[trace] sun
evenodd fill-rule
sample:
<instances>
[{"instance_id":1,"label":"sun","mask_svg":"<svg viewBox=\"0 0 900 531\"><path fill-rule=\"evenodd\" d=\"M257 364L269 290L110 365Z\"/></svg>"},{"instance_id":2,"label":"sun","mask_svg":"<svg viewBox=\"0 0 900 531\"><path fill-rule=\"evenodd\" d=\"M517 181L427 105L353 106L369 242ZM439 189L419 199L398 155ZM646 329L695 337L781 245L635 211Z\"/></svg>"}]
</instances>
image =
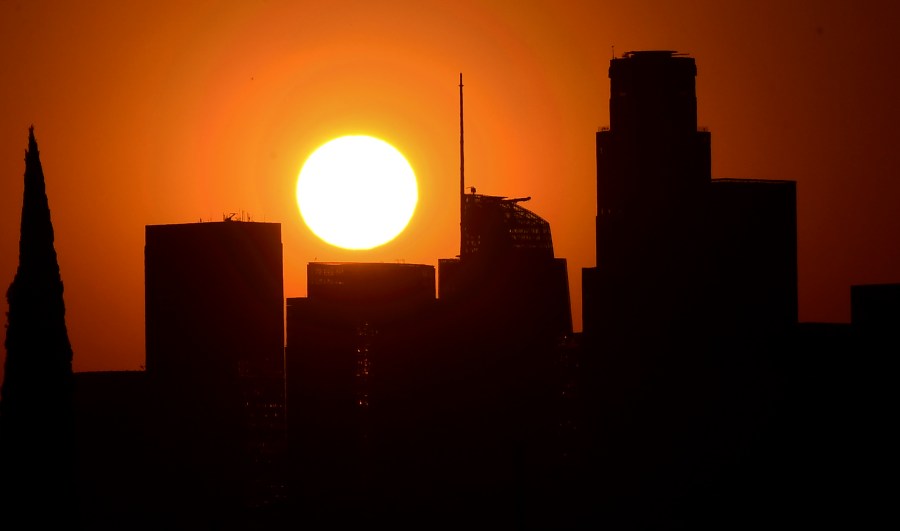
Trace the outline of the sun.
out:
<instances>
[{"instance_id":1,"label":"sun","mask_svg":"<svg viewBox=\"0 0 900 531\"><path fill-rule=\"evenodd\" d=\"M418 187L414 171L402 153L385 141L370 136L355 135L336 138L317 148L305 161L299 175L296 188L297 203L304 222L317 237L334 246L355 250L371 249L391 241L406 228L415 210L418 200Z\"/></svg>"}]
</instances>

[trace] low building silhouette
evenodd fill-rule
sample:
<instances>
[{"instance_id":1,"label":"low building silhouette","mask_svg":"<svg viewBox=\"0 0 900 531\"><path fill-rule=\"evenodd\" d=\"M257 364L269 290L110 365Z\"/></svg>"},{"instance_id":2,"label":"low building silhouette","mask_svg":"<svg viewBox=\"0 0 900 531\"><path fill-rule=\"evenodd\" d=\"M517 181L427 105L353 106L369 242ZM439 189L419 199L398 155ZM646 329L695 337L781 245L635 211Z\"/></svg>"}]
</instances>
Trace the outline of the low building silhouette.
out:
<instances>
[{"instance_id":1,"label":"low building silhouette","mask_svg":"<svg viewBox=\"0 0 900 531\"><path fill-rule=\"evenodd\" d=\"M796 183L792 181L737 179L716 179L711 181L708 217L710 274L711 333L720 337L737 334L742 342L750 340L750 336L767 336L788 333L798 323L798 301Z\"/></svg>"},{"instance_id":2,"label":"low building silhouette","mask_svg":"<svg viewBox=\"0 0 900 531\"><path fill-rule=\"evenodd\" d=\"M77 497L79 529L153 529L165 525L155 514L159 509L154 500L159 488L167 489L167 484L154 484L149 481L159 460L156 450L157 436L150 430L151 403L146 371L75 372L75 397L76 443L78 471Z\"/></svg>"},{"instance_id":3,"label":"low building silhouette","mask_svg":"<svg viewBox=\"0 0 900 531\"><path fill-rule=\"evenodd\" d=\"M832 392L836 399L832 411L843 422L837 423L831 418L832 433L839 442L842 459L839 463L843 485L852 485L856 488L845 487L840 491L848 496L845 502L846 510L865 526L876 527L880 521L891 519L894 505L889 489L882 489L883 479L895 475L898 470L895 457L896 449L900 441L889 419L894 418L899 397L895 380L896 370L895 354L900 350L900 283L873 283L850 285L851 323L853 348L844 353L834 374Z\"/></svg>"},{"instance_id":4,"label":"low building silhouette","mask_svg":"<svg viewBox=\"0 0 900 531\"><path fill-rule=\"evenodd\" d=\"M854 328L863 334L883 335L885 339L896 345L900 331L900 284L894 283L885 283L881 284L861 284L851 286L851 322ZM889 349L890 345L882 345Z\"/></svg>"},{"instance_id":5,"label":"low building silhouette","mask_svg":"<svg viewBox=\"0 0 900 531\"><path fill-rule=\"evenodd\" d=\"M312 263L307 265L308 297L287 298L287 345L288 421L291 458L289 487L300 523L315 526L361 525L367 521L399 522L430 501L427 494L434 489L437 444L431 431L441 420L434 407L439 359L434 266L399 263Z\"/></svg>"}]
</instances>

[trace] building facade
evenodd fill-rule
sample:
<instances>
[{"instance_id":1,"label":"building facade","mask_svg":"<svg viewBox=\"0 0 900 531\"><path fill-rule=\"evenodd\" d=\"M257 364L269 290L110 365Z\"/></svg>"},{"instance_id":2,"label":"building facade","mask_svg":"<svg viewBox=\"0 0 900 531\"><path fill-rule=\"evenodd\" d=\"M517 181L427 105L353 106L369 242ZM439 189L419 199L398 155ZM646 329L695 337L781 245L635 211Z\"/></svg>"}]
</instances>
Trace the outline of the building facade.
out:
<instances>
[{"instance_id":1,"label":"building facade","mask_svg":"<svg viewBox=\"0 0 900 531\"><path fill-rule=\"evenodd\" d=\"M457 406L453 424L456 444L466 459L458 461L450 478L455 491L470 493L463 504L473 513L482 514L489 525L540 529L559 524L560 508L568 504L569 483L562 480L571 450L567 430L572 427L571 396L575 361L571 353L572 324L566 259L555 257L550 223L521 205L530 198L510 198L472 193L462 195L461 241L459 258L438 260L438 293L442 321L451 332L445 342L454 363L445 372L455 384L449 392Z\"/></svg>"},{"instance_id":2,"label":"building facade","mask_svg":"<svg viewBox=\"0 0 900 531\"><path fill-rule=\"evenodd\" d=\"M593 483L597 510L612 527L656 528L680 521L697 523L736 513L750 491L762 483L733 456L758 450L734 433L768 433L783 386L784 366L779 355L787 351L797 319L796 185L791 181L712 180L710 133L697 127L696 61L672 50L629 52L610 61L609 127L597 132L597 174L596 267L583 269L584 345L580 361L587 414L584 419L585 447L590 448L584 481ZM727 510L715 514L703 500L714 500ZM731 478L720 474L729 467L742 471Z\"/></svg>"},{"instance_id":3,"label":"building facade","mask_svg":"<svg viewBox=\"0 0 900 531\"><path fill-rule=\"evenodd\" d=\"M719 336L737 334L745 340L750 336L783 335L798 323L796 182L781 180L715 179L711 182L709 208L709 287L711 308L710 321L711 330Z\"/></svg>"},{"instance_id":4,"label":"building facade","mask_svg":"<svg viewBox=\"0 0 900 531\"><path fill-rule=\"evenodd\" d=\"M585 298L584 331L589 336L607 336L625 331L629 324L640 321L651 333L666 336L694 322L705 307L698 289L706 272L703 256L704 210L711 173L710 132L698 130L695 79L697 71L694 59L672 51L639 51L612 59L609 66L610 89L609 108L610 126L596 133L597 175L596 268L584 271Z\"/></svg>"},{"instance_id":5,"label":"building facade","mask_svg":"<svg viewBox=\"0 0 900 531\"><path fill-rule=\"evenodd\" d=\"M152 395L155 432L159 438L160 474L171 479L159 502L160 507L201 519L213 514L232 518L235 511L275 504L284 496L283 464L286 441L284 359L284 307L280 224L223 220L219 222L146 226L145 264L146 369Z\"/></svg>"},{"instance_id":6,"label":"building facade","mask_svg":"<svg viewBox=\"0 0 900 531\"><path fill-rule=\"evenodd\" d=\"M311 263L307 265L308 297L287 298L287 360L290 492L297 505L299 519L311 526L361 525L375 520L398 523L433 500L426 496L434 484L431 455L437 446L432 428L441 421L434 404L439 392L434 388L440 363L436 310L434 266L399 263Z\"/></svg>"}]
</instances>

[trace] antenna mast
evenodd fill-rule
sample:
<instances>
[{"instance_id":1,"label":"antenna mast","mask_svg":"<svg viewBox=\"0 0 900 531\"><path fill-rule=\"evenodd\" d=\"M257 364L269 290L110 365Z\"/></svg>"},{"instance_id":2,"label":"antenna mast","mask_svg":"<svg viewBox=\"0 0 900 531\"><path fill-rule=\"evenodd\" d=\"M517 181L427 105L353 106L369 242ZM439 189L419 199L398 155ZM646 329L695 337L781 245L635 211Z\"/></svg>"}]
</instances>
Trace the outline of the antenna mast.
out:
<instances>
[{"instance_id":1,"label":"antenna mast","mask_svg":"<svg viewBox=\"0 0 900 531\"><path fill-rule=\"evenodd\" d=\"M463 91L462 72L459 75L459 92L460 136L460 225L460 255L462 257L465 234L464 228L465 212L465 201L464 192L465 188L464 169L464 140L463 117Z\"/></svg>"}]
</instances>

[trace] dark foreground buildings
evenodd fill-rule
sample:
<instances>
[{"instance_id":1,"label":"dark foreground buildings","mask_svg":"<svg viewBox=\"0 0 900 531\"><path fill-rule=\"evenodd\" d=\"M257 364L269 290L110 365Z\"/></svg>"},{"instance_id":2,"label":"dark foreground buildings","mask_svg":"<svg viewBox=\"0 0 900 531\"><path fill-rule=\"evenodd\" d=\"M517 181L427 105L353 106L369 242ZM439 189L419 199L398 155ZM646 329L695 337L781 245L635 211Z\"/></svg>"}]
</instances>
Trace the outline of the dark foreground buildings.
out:
<instances>
[{"instance_id":1,"label":"dark foreground buildings","mask_svg":"<svg viewBox=\"0 0 900 531\"><path fill-rule=\"evenodd\" d=\"M308 268L308 297L287 299L287 359L291 494L302 522L314 527L341 526L379 520L389 513L396 518L427 500L428 478L432 472L423 469L422 457L434 447L428 432L437 412L431 407L434 360L440 345L435 338L435 275L434 266L394 263L309 263Z\"/></svg>"},{"instance_id":2,"label":"dark foreground buildings","mask_svg":"<svg viewBox=\"0 0 900 531\"><path fill-rule=\"evenodd\" d=\"M78 373L75 380L79 485L77 494L79 522L84 529L263 529L282 519L287 493L287 444L284 365L284 308L281 231L280 224L227 220L215 222L145 226L145 287L146 371Z\"/></svg>"},{"instance_id":3,"label":"dark foreground buildings","mask_svg":"<svg viewBox=\"0 0 900 531\"><path fill-rule=\"evenodd\" d=\"M154 494L163 513L184 521L216 515L227 522L246 510L272 505L284 497L284 453L286 449L284 364L284 309L280 224L225 220L221 222L147 226L145 247L146 369L152 408L150 423L158 440L158 466L151 472L162 489Z\"/></svg>"},{"instance_id":4,"label":"dark foreground buildings","mask_svg":"<svg viewBox=\"0 0 900 531\"><path fill-rule=\"evenodd\" d=\"M713 330L732 322L784 328L797 322L796 193L794 182L738 179L711 179L710 132L697 128L696 71L695 59L670 51L631 52L610 62L610 127L597 133L597 268L585 269L585 335L619 349L621 340L634 347L635 335L655 343L652 348L668 348L674 338L687 334L693 338L710 331L708 320L716 320Z\"/></svg>"},{"instance_id":5,"label":"dark foreground buildings","mask_svg":"<svg viewBox=\"0 0 900 531\"><path fill-rule=\"evenodd\" d=\"M435 267L416 264L356 263L309 263L307 297L287 300L288 423L291 454L291 494L298 503L299 521L314 525L351 525L378 522L397 527L452 528L472 522L492 527L542 527L549 515L547 494L555 495L556 472L564 459L566 439L559 426L567 413L562 395L568 374L563 348L572 333L565 260L554 258L549 224L511 199L468 194L463 227L468 227L460 258L439 261L439 295L436 299Z\"/></svg>"},{"instance_id":6,"label":"dark foreground buildings","mask_svg":"<svg viewBox=\"0 0 900 531\"><path fill-rule=\"evenodd\" d=\"M854 324L797 323L797 260L796 185L793 181L710 179L710 133L697 129L694 59L671 51L630 52L610 62L610 127L597 133L598 208L597 213L597 267L583 270L584 340L581 353L585 458L577 504L583 521L616 529L712 529L805 528L828 525L856 526L870 521L880 497L860 467L883 467L880 448L883 434L876 430L885 398L870 369L878 366L875 344L896 344L898 296L889 286L853 286Z\"/></svg>"},{"instance_id":7,"label":"dark foreground buildings","mask_svg":"<svg viewBox=\"0 0 900 531\"><path fill-rule=\"evenodd\" d=\"M889 429L895 395L885 361L898 346L900 294L896 284L852 286L852 324L797 323L796 184L790 181L710 178L710 133L696 128L695 60L672 51L632 52L611 62L610 128L598 133L597 267L584 270L584 334L572 334L565 260L555 257L549 223L523 207L524 199L461 193L461 255L438 260L438 266L395 263L309 263L307 297L287 299L287 346L282 350L281 246L278 225L236 222L147 226L147 372L76 374L76 402L81 505L90 527L195 528L342 528L359 526L426 529L798 529L824 526L871 527L891 501L874 479L890 479L889 455L897 441Z\"/></svg>"}]
</instances>

